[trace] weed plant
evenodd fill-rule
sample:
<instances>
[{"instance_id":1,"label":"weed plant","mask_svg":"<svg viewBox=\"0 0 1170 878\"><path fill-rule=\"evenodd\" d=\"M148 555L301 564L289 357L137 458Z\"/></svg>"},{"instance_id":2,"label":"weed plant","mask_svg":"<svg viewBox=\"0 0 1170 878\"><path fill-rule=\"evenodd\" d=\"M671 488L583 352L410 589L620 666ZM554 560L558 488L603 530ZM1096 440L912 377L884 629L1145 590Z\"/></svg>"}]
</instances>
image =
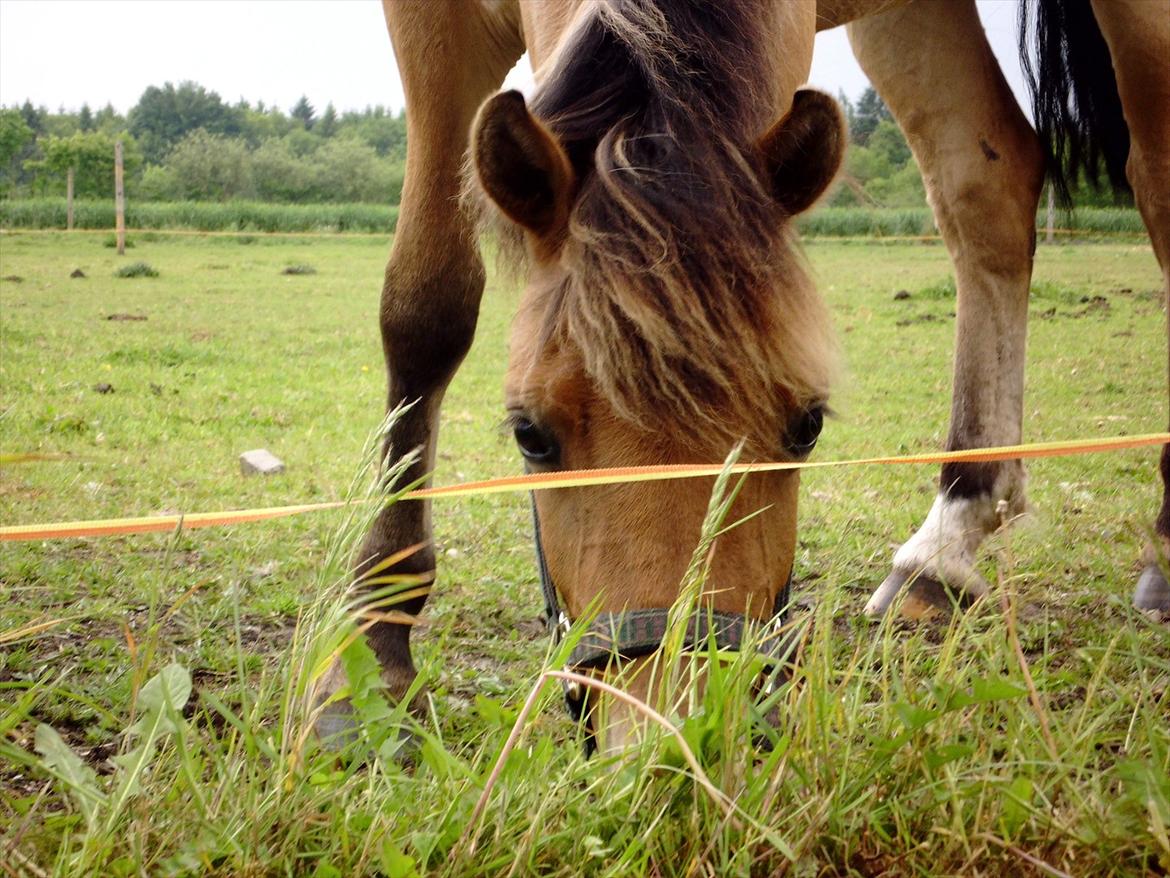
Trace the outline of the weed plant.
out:
<instances>
[{"instance_id":1,"label":"weed plant","mask_svg":"<svg viewBox=\"0 0 1170 878\"><path fill-rule=\"evenodd\" d=\"M137 261L121 267L115 271L115 276L119 278L133 278L146 277L153 278L159 276L159 272L148 263L143 261Z\"/></svg>"}]
</instances>

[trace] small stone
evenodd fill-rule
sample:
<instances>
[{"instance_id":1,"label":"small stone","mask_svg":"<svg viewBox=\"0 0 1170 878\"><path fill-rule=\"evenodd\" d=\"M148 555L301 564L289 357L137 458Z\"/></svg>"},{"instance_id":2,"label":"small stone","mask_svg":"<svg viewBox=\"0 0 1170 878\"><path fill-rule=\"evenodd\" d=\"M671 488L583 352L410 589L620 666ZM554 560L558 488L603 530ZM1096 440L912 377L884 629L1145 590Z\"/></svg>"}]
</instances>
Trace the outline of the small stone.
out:
<instances>
[{"instance_id":1,"label":"small stone","mask_svg":"<svg viewBox=\"0 0 1170 878\"><path fill-rule=\"evenodd\" d=\"M109 394L114 392L114 388L111 383L101 382L93 386L94 391L100 394Z\"/></svg>"},{"instance_id":2,"label":"small stone","mask_svg":"<svg viewBox=\"0 0 1170 878\"><path fill-rule=\"evenodd\" d=\"M240 466L242 475L271 475L283 472L285 467L282 461L265 449L253 449L240 455Z\"/></svg>"},{"instance_id":3,"label":"small stone","mask_svg":"<svg viewBox=\"0 0 1170 878\"><path fill-rule=\"evenodd\" d=\"M896 301L900 301L907 300L911 298L911 293L904 289L897 291L892 298Z\"/></svg>"},{"instance_id":4,"label":"small stone","mask_svg":"<svg viewBox=\"0 0 1170 878\"><path fill-rule=\"evenodd\" d=\"M83 270L79 268L75 268L70 274L70 278L78 279L82 279L87 277Z\"/></svg>"},{"instance_id":5,"label":"small stone","mask_svg":"<svg viewBox=\"0 0 1170 878\"><path fill-rule=\"evenodd\" d=\"M255 580L260 580L272 577L276 573L279 568L279 562L275 560L270 560L264 564L254 567L249 570L249 576Z\"/></svg>"}]
</instances>

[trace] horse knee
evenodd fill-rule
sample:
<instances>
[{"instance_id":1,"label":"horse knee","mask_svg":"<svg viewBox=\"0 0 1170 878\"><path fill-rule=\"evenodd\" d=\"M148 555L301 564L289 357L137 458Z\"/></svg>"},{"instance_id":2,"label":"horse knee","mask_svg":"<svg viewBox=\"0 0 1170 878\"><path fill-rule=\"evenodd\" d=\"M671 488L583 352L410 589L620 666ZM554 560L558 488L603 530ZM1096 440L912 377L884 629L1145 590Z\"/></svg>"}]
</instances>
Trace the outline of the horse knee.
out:
<instances>
[{"instance_id":1,"label":"horse knee","mask_svg":"<svg viewBox=\"0 0 1170 878\"><path fill-rule=\"evenodd\" d=\"M420 269L412 258L392 258L387 270L381 298L380 323L385 359L390 374L392 403L407 397L412 399L445 387L469 349L475 334L480 300L485 283L485 271L476 252L450 255L441 263L428 265Z\"/></svg>"},{"instance_id":2,"label":"horse knee","mask_svg":"<svg viewBox=\"0 0 1170 878\"><path fill-rule=\"evenodd\" d=\"M1018 136L1010 148L999 144L999 149L981 137L978 142L979 156L948 170L947 178L931 187L932 202L942 230L956 240L979 244L972 250L986 257L1002 258L1014 263L1023 257L1029 265L1035 246L1035 214L1045 178L1045 160L1038 140L1030 130L1026 136Z\"/></svg>"}]
</instances>

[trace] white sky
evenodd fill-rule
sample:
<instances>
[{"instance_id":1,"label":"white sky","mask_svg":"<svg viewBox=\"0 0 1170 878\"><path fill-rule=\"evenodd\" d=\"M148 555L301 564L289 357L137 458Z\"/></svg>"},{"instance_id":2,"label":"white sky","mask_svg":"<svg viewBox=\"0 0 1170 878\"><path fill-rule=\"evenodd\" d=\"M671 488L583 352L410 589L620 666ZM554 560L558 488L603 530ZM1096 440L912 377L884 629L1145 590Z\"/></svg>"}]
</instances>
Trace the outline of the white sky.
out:
<instances>
[{"instance_id":1,"label":"white sky","mask_svg":"<svg viewBox=\"0 0 1170 878\"><path fill-rule=\"evenodd\" d=\"M303 93L319 111L331 100L339 111L381 104L400 110L403 98L379 3L372 0L140 0L0 0L0 104L11 106L30 98L34 105L75 110L87 102L94 111L109 102L124 114L149 86L192 79L232 103L241 98L289 109ZM850 53L843 28L819 35L810 82L836 95L840 89L855 100L868 83ZM992 44L1017 95L1023 94L1015 53L1016 0L978 0L980 13ZM532 80L524 61L507 84L524 89Z\"/></svg>"}]
</instances>

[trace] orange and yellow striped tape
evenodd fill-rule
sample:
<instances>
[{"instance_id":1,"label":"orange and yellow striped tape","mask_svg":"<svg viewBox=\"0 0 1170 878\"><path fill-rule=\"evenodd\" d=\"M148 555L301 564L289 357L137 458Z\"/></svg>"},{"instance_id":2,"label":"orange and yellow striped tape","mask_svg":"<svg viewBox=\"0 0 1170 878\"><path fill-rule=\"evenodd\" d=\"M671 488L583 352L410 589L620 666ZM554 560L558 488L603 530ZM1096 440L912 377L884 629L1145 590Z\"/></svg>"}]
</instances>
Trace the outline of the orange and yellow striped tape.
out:
<instances>
[{"instance_id":1,"label":"orange and yellow striped tape","mask_svg":"<svg viewBox=\"0 0 1170 878\"><path fill-rule=\"evenodd\" d=\"M220 526L273 519L344 507L345 500L286 506L145 517L0 526L0 541L23 541L149 533ZM1027 459L1095 453L1170 444L1170 432L1089 440L1072 440L933 453L823 461L744 463L730 466L731 473L741 473L870 465L911 465ZM401 496L405 500L464 497L539 490L718 476L725 468L722 464L627 467L532 474L413 490Z\"/></svg>"}]
</instances>

